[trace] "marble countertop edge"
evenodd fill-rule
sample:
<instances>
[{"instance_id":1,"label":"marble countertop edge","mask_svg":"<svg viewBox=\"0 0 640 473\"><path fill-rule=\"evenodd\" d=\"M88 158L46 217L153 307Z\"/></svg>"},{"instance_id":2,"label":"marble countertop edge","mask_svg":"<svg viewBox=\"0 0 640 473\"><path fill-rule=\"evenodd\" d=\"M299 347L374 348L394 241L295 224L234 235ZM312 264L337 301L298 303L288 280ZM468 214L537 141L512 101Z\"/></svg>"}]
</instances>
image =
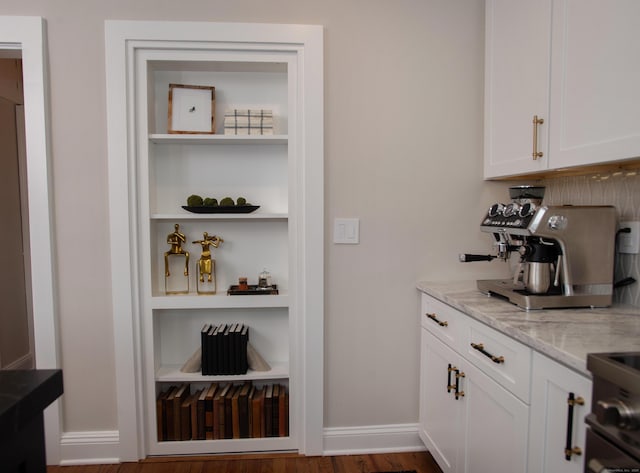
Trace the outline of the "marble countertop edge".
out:
<instances>
[{"instance_id":1,"label":"marble countertop edge","mask_svg":"<svg viewBox=\"0 0 640 473\"><path fill-rule=\"evenodd\" d=\"M626 305L617 305L607 308L548 309L527 311L499 298L486 295L477 290L476 281L463 281L443 282L421 281L416 284L417 289L453 307L479 321L586 376L591 376L586 367L587 354L617 351L640 351L640 308Z\"/></svg>"}]
</instances>

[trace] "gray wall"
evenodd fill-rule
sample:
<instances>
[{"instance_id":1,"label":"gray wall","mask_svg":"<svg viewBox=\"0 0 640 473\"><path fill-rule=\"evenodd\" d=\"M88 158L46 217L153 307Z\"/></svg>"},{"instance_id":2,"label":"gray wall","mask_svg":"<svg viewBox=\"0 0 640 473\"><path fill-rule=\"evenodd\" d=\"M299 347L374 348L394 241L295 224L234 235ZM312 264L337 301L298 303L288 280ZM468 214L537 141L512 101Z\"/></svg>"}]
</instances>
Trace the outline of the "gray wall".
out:
<instances>
[{"instance_id":1,"label":"gray wall","mask_svg":"<svg viewBox=\"0 0 640 473\"><path fill-rule=\"evenodd\" d=\"M325 427L413 423L418 421L418 295L413 283L422 279L447 280L505 276L508 268L502 263L457 264L458 252L491 251L488 237L477 228L486 204L505 199L507 184L482 182L483 34L483 1L417 0L327 0L322 2L305 0L184 0L180 2L149 0L24 0L20 2L0 0L2 15L35 15L45 17L48 27L57 278L62 349L61 357L65 380L63 428L66 432L116 430L114 354L109 260L105 100L104 19L191 20L320 24L325 26L325 139L326 205ZM332 224L335 217L360 217L361 244L355 246L331 244Z\"/></svg>"}]
</instances>

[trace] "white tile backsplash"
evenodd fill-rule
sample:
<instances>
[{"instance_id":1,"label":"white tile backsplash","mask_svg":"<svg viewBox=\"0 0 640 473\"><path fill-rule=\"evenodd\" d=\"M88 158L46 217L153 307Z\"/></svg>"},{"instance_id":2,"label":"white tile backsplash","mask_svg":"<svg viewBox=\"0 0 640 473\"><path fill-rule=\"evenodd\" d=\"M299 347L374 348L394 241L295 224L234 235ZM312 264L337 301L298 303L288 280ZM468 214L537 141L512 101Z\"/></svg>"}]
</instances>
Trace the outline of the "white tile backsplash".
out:
<instances>
[{"instance_id":1,"label":"white tile backsplash","mask_svg":"<svg viewBox=\"0 0 640 473\"><path fill-rule=\"evenodd\" d=\"M640 220L640 171L636 170L580 176L570 176L544 179L540 184L546 187L544 201L545 205L612 205L616 207L618 212L618 221L629 221ZM640 255L618 254L616 258L615 282L627 277L633 277L638 281L631 285L615 289L614 302L631 304L640 307Z\"/></svg>"}]
</instances>

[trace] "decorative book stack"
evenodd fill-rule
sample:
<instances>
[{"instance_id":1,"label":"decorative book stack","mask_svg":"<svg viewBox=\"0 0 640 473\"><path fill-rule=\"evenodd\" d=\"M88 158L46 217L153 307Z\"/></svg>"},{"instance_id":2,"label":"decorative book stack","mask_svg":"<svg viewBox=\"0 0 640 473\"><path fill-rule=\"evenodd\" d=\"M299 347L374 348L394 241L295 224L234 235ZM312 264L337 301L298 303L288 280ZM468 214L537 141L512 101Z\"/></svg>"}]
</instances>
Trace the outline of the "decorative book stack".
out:
<instances>
[{"instance_id":1,"label":"decorative book stack","mask_svg":"<svg viewBox=\"0 0 640 473\"><path fill-rule=\"evenodd\" d=\"M225 135L273 135L273 114L272 110L260 109L234 109L225 112L224 125Z\"/></svg>"},{"instance_id":2,"label":"decorative book stack","mask_svg":"<svg viewBox=\"0 0 640 473\"><path fill-rule=\"evenodd\" d=\"M192 386L188 383L170 386L159 393L156 403L157 425L157 441L211 440L226 439L278 437L289 437L289 394L286 385L276 383L259 386L245 380L241 384L214 382L206 386Z\"/></svg>"},{"instance_id":3,"label":"decorative book stack","mask_svg":"<svg viewBox=\"0 0 640 473\"><path fill-rule=\"evenodd\" d=\"M201 331L201 349L202 357L201 370L203 375L231 375L246 374L248 368L247 347L249 336L249 327L241 323L223 324L217 325L205 324Z\"/></svg>"}]
</instances>

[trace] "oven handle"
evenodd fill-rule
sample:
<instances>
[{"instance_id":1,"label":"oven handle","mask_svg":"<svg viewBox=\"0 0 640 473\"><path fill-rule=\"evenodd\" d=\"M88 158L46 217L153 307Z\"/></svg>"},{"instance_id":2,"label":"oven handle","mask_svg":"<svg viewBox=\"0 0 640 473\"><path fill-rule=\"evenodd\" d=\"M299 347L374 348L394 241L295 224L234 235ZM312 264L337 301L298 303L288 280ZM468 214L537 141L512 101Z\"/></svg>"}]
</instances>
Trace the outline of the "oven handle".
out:
<instances>
[{"instance_id":1,"label":"oven handle","mask_svg":"<svg viewBox=\"0 0 640 473\"><path fill-rule=\"evenodd\" d=\"M581 397L575 397L575 393L570 392L567 399L568 409L567 423L566 442L565 450L564 451L566 460L571 462L572 455L582 455L582 450L578 447L572 447L573 419L574 409L574 405L584 405L584 399Z\"/></svg>"}]
</instances>

